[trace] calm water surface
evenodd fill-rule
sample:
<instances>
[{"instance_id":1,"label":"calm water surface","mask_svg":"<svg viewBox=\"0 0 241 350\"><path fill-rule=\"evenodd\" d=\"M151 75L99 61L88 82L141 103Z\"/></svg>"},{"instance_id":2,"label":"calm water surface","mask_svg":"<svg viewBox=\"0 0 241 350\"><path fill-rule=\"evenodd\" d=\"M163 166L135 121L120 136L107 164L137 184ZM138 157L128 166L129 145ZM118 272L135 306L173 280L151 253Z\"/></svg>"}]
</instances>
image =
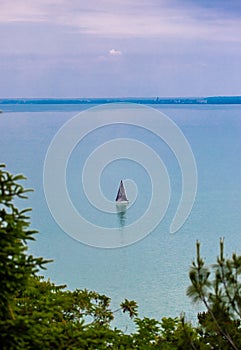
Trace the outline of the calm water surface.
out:
<instances>
[{"instance_id":1,"label":"calm water surface","mask_svg":"<svg viewBox=\"0 0 241 350\"><path fill-rule=\"evenodd\" d=\"M200 306L193 306L185 294L189 283L188 276L189 267L195 255L195 243L198 238L202 244L202 253L208 263L212 263L218 254L219 238L225 236L227 253L234 251L241 254L241 105L205 106L200 105L184 106L170 105L157 107L178 125L191 145L197 163L198 173L198 192L192 212L183 227L174 235L169 235L169 227L181 196L181 174L177 161L165 145L158 143L152 135L142 135L142 140L158 151L167 167L170 176L172 190L171 201L165 217L155 230L144 239L132 245L117 249L100 249L87 246L71 238L59 228L52 217L45 200L43 188L43 169L44 161L49 144L56 133L63 124L75 115L80 106L60 105L56 111L56 106L32 106L31 110L27 107L11 105L0 116L0 128L1 132L0 145L1 163L5 163L12 173L24 173L28 179L25 186L36 189L24 206L33 208L32 217L32 227L40 231L36 241L30 248L35 255L53 259L44 275L59 284L67 284L68 288L87 288L106 294L112 298L114 309L125 298L136 300L140 307L140 315L158 318L165 316L177 316L184 311L189 319L193 319ZM135 219L139 214L144 212L150 198L149 194L151 185L147 174L136 163L120 160L106 168L102 176L101 187L107 198L114 199L119 182L120 174L124 177L133 174L136 180L138 188L145 188L145 192L138 198L136 209L124 217L116 215L110 219L93 210L88 202L79 201L83 196L81 185L81 171L84 161L78 154L86 154L102 143L115 135L116 130L114 126L99 132L98 137L93 134L76 147L69 161L67 171L67 185L71 199L76 207L88 219L100 225L117 226L121 227ZM120 137L128 133L128 137L138 138L138 128L127 128L123 126L117 130ZM117 314L117 324L123 326L128 325L127 318ZM90 107L83 105L82 109Z\"/></svg>"}]
</instances>

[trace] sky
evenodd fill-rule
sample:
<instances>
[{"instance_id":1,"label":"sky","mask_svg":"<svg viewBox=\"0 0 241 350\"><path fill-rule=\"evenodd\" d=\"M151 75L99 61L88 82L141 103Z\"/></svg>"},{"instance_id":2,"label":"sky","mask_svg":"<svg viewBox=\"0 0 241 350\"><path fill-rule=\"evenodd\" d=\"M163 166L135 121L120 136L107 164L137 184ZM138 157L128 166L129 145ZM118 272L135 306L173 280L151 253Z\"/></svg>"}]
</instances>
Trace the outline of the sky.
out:
<instances>
[{"instance_id":1,"label":"sky","mask_svg":"<svg viewBox=\"0 0 241 350\"><path fill-rule=\"evenodd\" d=\"M241 0L60 0L0 0L0 98L25 97L157 97L232 95L241 95Z\"/></svg>"}]
</instances>

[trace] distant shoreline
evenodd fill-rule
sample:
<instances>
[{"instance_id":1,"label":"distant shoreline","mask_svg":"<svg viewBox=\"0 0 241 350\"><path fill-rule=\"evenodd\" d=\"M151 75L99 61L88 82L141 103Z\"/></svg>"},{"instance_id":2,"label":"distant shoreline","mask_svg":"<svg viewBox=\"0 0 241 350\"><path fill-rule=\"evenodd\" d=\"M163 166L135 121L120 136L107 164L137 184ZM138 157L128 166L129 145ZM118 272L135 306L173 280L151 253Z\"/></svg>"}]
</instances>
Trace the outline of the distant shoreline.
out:
<instances>
[{"instance_id":1,"label":"distant shoreline","mask_svg":"<svg viewBox=\"0 0 241 350\"><path fill-rule=\"evenodd\" d=\"M241 104L241 96L213 96L211 97L172 97L168 98L160 97L137 98L133 97L129 98L122 97L124 98L4 98L0 99L0 104L95 104L116 103L120 102L127 103L152 104Z\"/></svg>"}]
</instances>

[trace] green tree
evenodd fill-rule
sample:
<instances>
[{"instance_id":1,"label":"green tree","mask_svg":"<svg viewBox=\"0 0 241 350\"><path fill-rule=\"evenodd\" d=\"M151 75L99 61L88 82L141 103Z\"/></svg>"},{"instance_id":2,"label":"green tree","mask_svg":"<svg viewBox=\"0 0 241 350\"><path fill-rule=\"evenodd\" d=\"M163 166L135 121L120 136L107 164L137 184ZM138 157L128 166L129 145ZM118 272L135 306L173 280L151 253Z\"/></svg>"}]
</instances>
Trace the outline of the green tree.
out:
<instances>
[{"instance_id":1,"label":"green tree","mask_svg":"<svg viewBox=\"0 0 241 350\"><path fill-rule=\"evenodd\" d=\"M206 308L206 312L202 313L198 315L200 327L200 333L207 344L211 344L211 349L241 349L241 329L240 325L241 307L241 286L240 282L241 274L241 256L238 256L234 253L230 259L224 257L224 242L222 238L220 241L220 253L215 264L211 268L206 265L200 254L200 242L196 244L197 250L196 261L193 262L189 275L191 282L186 294L191 297L194 302L201 301Z\"/></svg>"},{"instance_id":2,"label":"green tree","mask_svg":"<svg viewBox=\"0 0 241 350\"><path fill-rule=\"evenodd\" d=\"M237 349L241 349L240 336L240 313L241 307L240 288L241 258L234 254L231 260L226 260L223 255L223 244L221 240L221 252L214 269L215 276L214 280L210 280L210 269L206 266L200 256L200 245L197 243L197 262L194 262L190 274L192 285L188 290L188 294L194 300L202 300L207 308L207 312L199 315L200 326L196 328L186 322L184 317L174 318L163 318L161 321L145 317L139 319L137 302L125 299L121 304L119 309L113 311L110 306L111 298L93 291L81 290L68 291L65 286L58 286L38 275L40 269L45 267L46 261L42 258L36 258L27 252L27 242L34 239L35 231L30 229L30 224L28 215L29 209L19 210L16 206L16 200L25 199L28 191L20 184L25 178L21 175L11 175L2 164L0 170L0 279L1 283L0 294L0 342L2 350L37 350L58 349L75 350L79 349L94 350L137 350L178 350ZM136 327L132 334L125 333L121 329L113 328L111 324L116 312L127 313L133 321Z\"/></svg>"},{"instance_id":3,"label":"green tree","mask_svg":"<svg viewBox=\"0 0 241 350\"><path fill-rule=\"evenodd\" d=\"M30 223L27 214L30 209L19 210L15 204L17 199L26 199L28 191L20 184L25 178L21 175L13 175L6 171L5 166L1 164L0 169L0 278L1 282L0 295L0 343L3 349L36 349L49 349L53 348L62 349L106 349L119 343L123 337L128 340L130 336L124 336L120 330L111 330L110 323L114 317L114 313L110 308L110 298L91 291L83 290L67 291L64 286L58 286L38 276L37 272L45 266L46 261L42 258L36 258L27 252L27 242L34 239L35 231L30 229ZM137 313L137 304L133 301L125 300L121 305L121 309L133 318Z\"/></svg>"},{"instance_id":4,"label":"green tree","mask_svg":"<svg viewBox=\"0 0 241 350\"><path fill-rule=\"evenodd\" d=\"M1 283L0 296L0 315L1 319L10 318L14 319L14 314L12 308L12 304L17 293L28 285L29 277L34 275L39 269L44 266L45 262L42 258L35 258L31 255L26 254L27 248L26 241L33 239L34 231L29 229L29 223L27 214L30 209L20 210L14 205L14 201L18 198L26 198L26 193L30 191L25 189L17 182L25 178L21 175L14 176L5 170L4 165L0 165L0 245L1 249L0 254L0 279Z\"/></svg>"}]
</instances>

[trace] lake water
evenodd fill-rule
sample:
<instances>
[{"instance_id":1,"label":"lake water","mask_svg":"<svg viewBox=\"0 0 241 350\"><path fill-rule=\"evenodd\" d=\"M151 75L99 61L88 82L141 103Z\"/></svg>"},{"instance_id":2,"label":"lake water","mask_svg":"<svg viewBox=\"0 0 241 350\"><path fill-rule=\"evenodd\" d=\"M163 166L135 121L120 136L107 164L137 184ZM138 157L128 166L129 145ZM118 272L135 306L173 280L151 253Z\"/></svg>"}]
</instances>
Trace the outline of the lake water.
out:
<instances>
[{"instance_id":1,"label":"lake water","mask_svg":"<svg viewBox=\"0 0 241 350\"><path fill-rule=\"evenodd\" d=\"M105 167L101 179L101 187L106 197L114 201L120 178L133 177L138 188L138 197L131 210L124 215L105 215L92 207L84 197L81 174L85 157L103 143L113 139L125 137L137 139L155 149L165 163L170 179L171 190L170 203L163 219L151 233L136 243L119 248L112 249L91 247L72 238L61 229L52 216L46 201L43 186L43 171L45 158L50 144L59 129L79 111L87 109L91 105L0 105L4 113L0 114L0 141L1 163L7 164L7 169L13 173L22 173L27 176L26 187L34 188L34 192L22 206L33 208L31 219L33 228L39 230L36 241L30 247L31 252L39 256L54 260L43 274L58 284L67 284L68 288L86 288L106 294L112 298L113 308L118 308L119 303L125 298L137 300L139 307L140 315L159 319L164 316L177 316L184 311L189 319L194 320L195 315L201 306L193 306L186 296L186 289L189 284L188 271L195 254L195 243L197 239L201 241L203 255L208 263L213 263L218 253L220 237L225 237L226 253L241 252L241 105L155 105L156 108L166 114L181 130L190 144L196 161L198 174L198 188L196 198L190 215L180 230L174 234L169 234L169 227L180 200L182 183L180 167L172 152L159 140L135 126L115 125L98 130L98 134L92 133L75 147L69 160L66 172L66 183L72 203L81 214L98 226L123 229L143 214L150 200L151 182L147 172L136 163L127 159L119 159ZM122 327L129 325L127 318L117 313L117 324Z\"/></svg>"}]
</instances>

